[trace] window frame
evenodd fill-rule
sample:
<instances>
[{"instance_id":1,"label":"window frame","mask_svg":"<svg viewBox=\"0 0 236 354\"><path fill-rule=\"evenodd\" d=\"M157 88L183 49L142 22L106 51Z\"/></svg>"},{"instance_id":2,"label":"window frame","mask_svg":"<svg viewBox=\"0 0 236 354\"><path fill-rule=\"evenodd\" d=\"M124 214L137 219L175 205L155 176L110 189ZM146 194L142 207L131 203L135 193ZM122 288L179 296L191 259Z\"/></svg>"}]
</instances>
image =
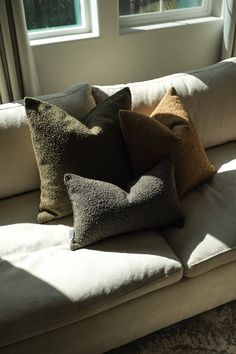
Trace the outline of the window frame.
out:
<instances>
[{"instance_id":1,"label":"window frame","mask_svg":"<svg viewBox=\"0 0 236 354\"><path fill-rule=\"evenodd\" d=\"M187 8L172 10L164 10L160 12L154 12L138 14L124 15L119 15L119 20L120 28L125 28L129 27L150 25L159 24L178 21L183 20L198 18L206 17L211 15L212 11L212 0L203 0L203 5L199 7L195 7ZM161 2L164 0L160 0Z\"/></svg>"},{"instance_id":2,"label":"window frame","mask_svg":"<svg viewBox=\"0 0 236 354\"><path fill-rule=\"evenodd\" d=\"M61 37L73 35L83 34L92 32L94 27L94 20L96 20L92 14L91 9L95 7L97 8L97 4L96 0L80 0L81 10L81 25L68 25L57 27L45 29L32 29L34 30L27 29L29 40L32 41L37 40L52 39L56 37Z\"/></svg>"}]
</instances>

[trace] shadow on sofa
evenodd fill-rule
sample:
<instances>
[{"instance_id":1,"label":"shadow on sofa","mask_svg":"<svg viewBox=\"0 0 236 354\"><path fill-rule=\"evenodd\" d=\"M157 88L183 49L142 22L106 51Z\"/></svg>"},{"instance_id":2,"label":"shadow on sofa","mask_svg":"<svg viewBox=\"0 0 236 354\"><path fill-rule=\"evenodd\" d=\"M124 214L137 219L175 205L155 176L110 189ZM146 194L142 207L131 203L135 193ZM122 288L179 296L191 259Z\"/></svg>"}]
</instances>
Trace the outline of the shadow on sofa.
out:
<instances>
[{"instance_id":1,"label":"shadow on sofa","mask_svg":"<svg viewBox=\"0 0 236 354\"><path fill-rule=\"evenodd\" d=\"M0 319L0 352L2 346L24 339L25 333L29 337L33 335L39 334L47 328L57 327L60 319L70 318L74 311L74 303L54 287L39 278L20 268L14 266L10 263L0 258L0 284ZM8 284L12 284L12 288L9 288ZM41 327L43 322L44 328ZM12 278L12 282L8 281Z\"/></svg>"},{"instance_id":2,"label":"shadow on sofa","mask_svg":"<svg viewBox=\"0 0 236 354\"><path fill-rule=\"evenodd\" d=\"M228 163L224 160L225 164L209 181L190 193L182 200L182 204L185 217L185 221L184 228L180 229L174 228L167 228L162 234L167 242L181 261L185 269L184 274L187 276L194 276L199 275L203 272L208 271L215 267L234 260L236 251L235 244L236 220L235 216L236 204L236 193L235 184L236 178L235 163L229 157ZM227 171L223 170L227 167Z\"/></svg>"}]
</instances>

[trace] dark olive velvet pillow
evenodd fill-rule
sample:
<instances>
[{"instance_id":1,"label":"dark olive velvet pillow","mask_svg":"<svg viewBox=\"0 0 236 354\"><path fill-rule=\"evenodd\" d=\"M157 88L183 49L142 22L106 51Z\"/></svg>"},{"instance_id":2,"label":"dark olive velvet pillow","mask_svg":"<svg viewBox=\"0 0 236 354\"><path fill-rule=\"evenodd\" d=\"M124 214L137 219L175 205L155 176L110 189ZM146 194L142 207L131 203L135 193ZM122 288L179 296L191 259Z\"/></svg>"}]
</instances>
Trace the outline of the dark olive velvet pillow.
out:
<instances>
[{"instance_id":1,"label":"dark olive velvet pillow","mask_svg":"<svg viewBox=\"0 0 236 354\"><path fill-rule=\"evenodd\" d=\"M176 173L176 183L179 194L181 196L208 179L216 171L210 163L192 121L181 100L177 94L174 88L171 88L162 99L150 117L136 112L124 110L120 112L120 116L121 126L130 156L135 175L140 175L154 166L165 157L169 157L174 165Z\"/></svg>"},{"instance_id":2,"label":"dark olive velvet pillow","mask_svg":"<svg viewBox=\"0 0 236 354\"><path fill-rule=\"evenodd\" d=\"M146 174L130 183L126 191L110 183L85 178L72 174L66 174L64 179L73 208L74 222L74 235L71 244L71 249L74 250L81 248L108 237L137 230L156 228L171 224L182 219L182 215L175 183L174 172L174 166L167 160L163 160L160 164Z\"/></svg>"},{"instance_id":3,"label":"dark olive velvet pillow","mask_svg":"<svg viewBox=\"0 0 236 354\"><path fill-rule=\"evenodd\" d=\"M68 114L59 108L48 103L31 98L25 98L25 106L33 144L40 175L41 184L40 209L38 216L38 223L46 222L66 215L72 213L71 204L63 181L64 173L74 173L86 177L110 182L121 186L132 179L131 169L127 155L126 149L120 127L119 118L119 109L130 109L131 105L131 97L129 89L125 88L108 98L97 106L88 114L83 123Z\"/></svg>"}]
</instances>

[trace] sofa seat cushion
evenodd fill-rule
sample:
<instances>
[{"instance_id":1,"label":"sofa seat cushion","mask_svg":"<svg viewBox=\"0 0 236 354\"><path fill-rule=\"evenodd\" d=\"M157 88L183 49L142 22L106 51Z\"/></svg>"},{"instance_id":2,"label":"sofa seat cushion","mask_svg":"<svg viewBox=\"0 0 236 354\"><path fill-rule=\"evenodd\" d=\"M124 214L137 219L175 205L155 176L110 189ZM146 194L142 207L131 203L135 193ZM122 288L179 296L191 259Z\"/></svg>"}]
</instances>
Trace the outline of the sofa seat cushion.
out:
<instances>
[{"instance_id":1,"label":"sofa seat cushion","mask_svg":"<svg viewBox=\"0 0 236 354\"><path fill-rule=\"evenodd\" d=\"M209 159L216 167L218 171L209 181L185 196L182 200L183 211L185 216L185 226L181 229L168 228L163 234L168 243L180 259L184 267L184 276L191 277L197 276L223 264L236 260L236 142L232 142L207 150Z\"/></svg>"},{"instance_id":2,"label":"sofa seat cushion","mask_svg":"<svg viewBox=\"0 0 236 354\"><path fill-rule=\"evenodd\" d=\"M72 229L63 225L40 225L26 223L28 224L16 224L0 227L0 347L12 343L56 329L86 318L157 289L179 281L182 277L182 267L178 259L162 237L155 231L146 231L127 234L104 240L92 246L72 252L69 247L69 235Z\"/></svg>"}]
</instances>

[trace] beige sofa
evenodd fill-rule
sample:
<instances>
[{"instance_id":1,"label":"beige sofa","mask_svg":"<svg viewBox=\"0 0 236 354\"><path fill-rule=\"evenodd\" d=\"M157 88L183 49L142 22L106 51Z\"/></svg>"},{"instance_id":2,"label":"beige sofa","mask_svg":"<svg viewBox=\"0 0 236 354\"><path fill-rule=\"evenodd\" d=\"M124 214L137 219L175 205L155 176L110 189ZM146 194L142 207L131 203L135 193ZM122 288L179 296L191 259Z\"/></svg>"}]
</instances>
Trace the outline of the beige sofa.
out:
<instances>
[{"instance_id":1,"label":"beige sofa","mask_svg":"<svg viewBox=\"0 0 236 354\"><path fill-rule=\"evenodd\" d=\"M133 109L147 114L152 111L170 86L174 86L186 105L206 149L209 159L218 169L213 178L188 194L181 201L185 216L184 228L167 228L160 233L156 230L142 231L106 239L89 247L72 252L69 247L72 217L57 220L55 225L37 225L36 218L39 202L39 177L23 106L19 103L0 105L0 354L53 353L57 354L102 353L159 329L232 300L236 298L236 57L203 69L189 73L181 73L154 80L124 85L95 87L85 84L81 84L61 93L42 98L61 107L74 116L84 116L99 102L124 86L129 86L132 94Z\"/></svg>"}]
</instances>

